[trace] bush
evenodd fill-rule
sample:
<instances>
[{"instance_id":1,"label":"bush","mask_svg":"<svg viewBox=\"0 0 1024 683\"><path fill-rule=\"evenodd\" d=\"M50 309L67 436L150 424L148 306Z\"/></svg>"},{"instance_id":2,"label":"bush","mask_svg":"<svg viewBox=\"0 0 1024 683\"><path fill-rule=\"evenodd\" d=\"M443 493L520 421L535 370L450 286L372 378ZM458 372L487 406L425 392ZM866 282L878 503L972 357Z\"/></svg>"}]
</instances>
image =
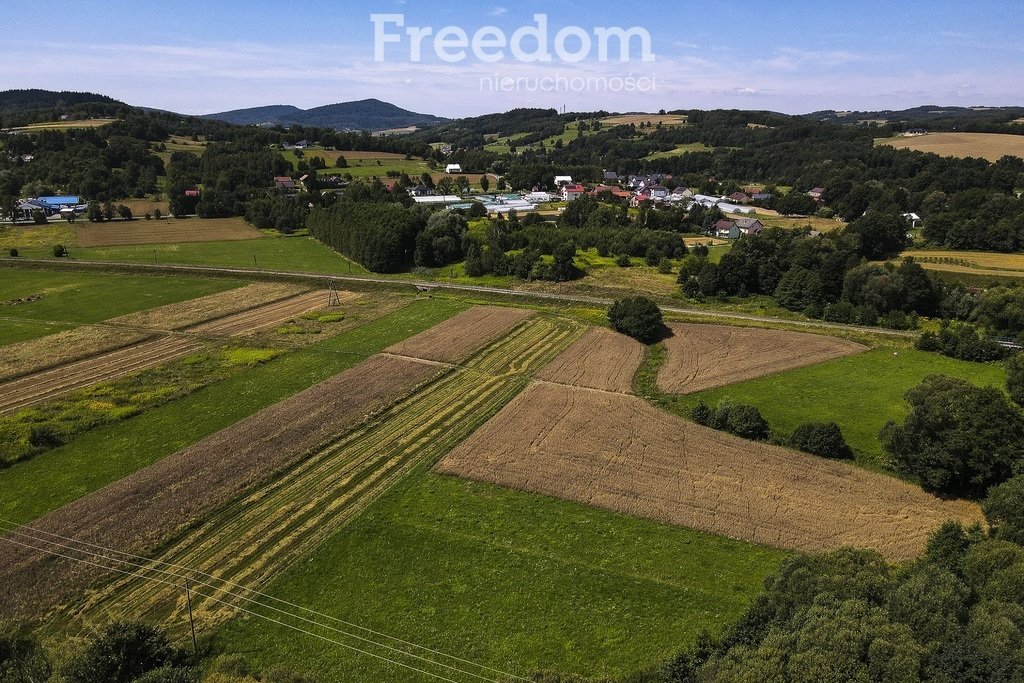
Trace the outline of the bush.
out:
<instances>
[{"instance_id":1,"label":"bush","mask_svg":"<svg viewBox=\"0 0 1024 683\"><path fill-rule=\"evenodd\" d=\"M67 683L132 683L149 672L182 664L185 659L184 653L171 645L165 632L157 627L133 622L113 622L88 643L84 650L70 661L63 672ZM158 678L157 680L183 680Z\"/></svg>"},{"instance_id":2,"label":"bush","mask_svg":"<svg viewBox=\"0 0 1024 683\"><path fill-rule=\"evenodd\" d=\"M934 352L956 359L978 362L987 362L1002 359L1011 352L990 338L980 335L975 327L969 324L960 324L952 325L944 321L938 333L927 331L922 334L915 345L918 350Z\"/></svg>"},{"instance_id":3,"label":"bush","mask_svg":"<svg viewBox=\"0 0 1024 683\"><path fill-rule=\"evenodd\" d=\"M608 317L613 328L617 331L628 335L644 343L653 343L659 338L664 328L662 314L656 303L648 298L639 296L625 298L617 300L609 310Z\"/></svg>"},{"instance_id":4,"label":"bush","mask_svg":"<svg viewBox=\"0 0 1024 683\"><path fill-rule=\"evenodd\" d=\"M19 256L19 252L17 248L11 248L9 252L11 257L15 257L15 258Z\"/></svg>"},{"instance_id":5,"label":"bush","mask_svg":"<svg viewBox=\"0 0 1024 683\"><path fill-rule=\"evenodd\" d=\"M757 408L751 405L722 403L717 409L710 407L700 401L691 412L691 417L696 423L752 440L767 440L770 436L770 427Z\"/></svg>"},{"instance_id":6,"label":"bush","mask_svg":"<svg viewBox=\"0 0 1024 683\"><path fill-rule=\"evenodd\" d=\"M1024 545L1024 473L1018 475L991 489L982 505L985 516L994 537Z\"/></svg>"},{"instance_id":7,"label":"bush","mask_svg":"<svg viewBox=\"0 0 1024 683\"><path fill-rule=\"evenodd\" d=\"M58 258L67 256L67 250L65 246L61 244L53 246L53 256Z\"/></svg>"},{"instance_id":8,"label":"bush","mask_svg":"<svg viewBox=\"0 0 1024 683\"><path fill-rule=\"evenodd\" d=\"M617 266L625 268L625 267L629 267L632 265L630 257L628 254L621 254L616 258L615 262Z\"/></svg>"},{"instance_id":9,"label":"bush","mask_svg":"<svg viewBox=\"0 0 1024 683\"><path fill-rule=\"evenodd\" d=\"M853 457L853 451L846 442L838 425L833 422L821 423L809 422L800 425L795 429L789 441L792 447L805 452L829 458L840 459L849 459Z\"/></svg>"},{"instance_id":10,"label":"bush","mask_svg":"<svg viewBox=\"0 0 1024 683\"><path fill-rule=\"evenodd\" d=\"M1007 391L1014 402L1021 406L1024 406L1024 353L1017 353L1006 360L1007 380Z\"/></svg>"}]
</instances>

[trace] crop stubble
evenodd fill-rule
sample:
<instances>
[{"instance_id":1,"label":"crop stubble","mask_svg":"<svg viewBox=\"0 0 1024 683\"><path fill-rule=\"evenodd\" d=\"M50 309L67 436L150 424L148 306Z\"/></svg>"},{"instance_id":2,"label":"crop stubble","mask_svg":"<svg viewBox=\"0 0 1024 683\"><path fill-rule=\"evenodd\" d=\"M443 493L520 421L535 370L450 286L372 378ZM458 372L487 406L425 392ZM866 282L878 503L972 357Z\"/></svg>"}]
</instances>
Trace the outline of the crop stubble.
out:
<instances>
[{"instance_id":1,"label":"crop stubble","mask_svg":"<svg viewBox=\"0 0 1024 683\"><path fill-rule=\"evenodd\" d=\"M664 341L668 356L657 377L659 389L668 393L686 394L735 383L866 351L868 347L836 337L770 329L682 323L670 323L671 336Z\"/></svg>"},{"instance_id":2,"label":"crop stubble","mask_svg":"<svg viewBox=\"0 0 1024 683\"><path fill-rule=\"evenodd\" d=\"M437 471L549 495L775 547L805 551L822 551L849 545L876 549L892 561L919 555L930 532L948 518L970 523L982 518L975 503L941 501L910 484L854 466L743 439L700 426L662 412L639 398L536 382L438 464Z\"/></svg>"},{"instance_id":3,"label":"crop stubble","mask_svg":"<svg viewBox=\"0 0 1024 683\"><path fill-rule=\"evenodd\" d=\"M332 415L331 402L319 385L124 480L39 520L41 528L133 552L149 550L177 529L180 533L156 555L163 560L189 566L253 586L263 585L287 564L331 534L418 464L438 458L494 413L524 385L523 373L531 373L571 342L580 331L573 324L535 316L466 360L463 366L440 368L433 362L380 354L360 366L361 377L346 372L329 381L335 388L363 386L350 400L364 414L367 408L366 394L379 384L392 387L391 397L419 382L421 387L345 433L336 418L311 436L303 436L324 414ZM177 591L141 580L116 580L93 591L79 608L86 618L125 612L180 617ZM0 580L15 586L32 583L52 607L98 577L25 550L18 562L0 561ZM223 485L211 490L208 475L188 476L191 467L208 459L226 461L217 467ZM199 599L194 606L201 619L215 619L231 613L215 603ZM456 351L459 329L449 328L447 333L423 333ZM410 374L401 388L393 380L396 367ZM270 430L266 438L253 439L252 429ZM275 473L270 482L254 488L251 483ZM200 523L196 522L219 504L223 506ZM178 512L183 500L197 500ZM139 501L135 506L124 505L125 499ZM126 507L124 518L114 512ZM456 360L451 354L438 362Z\"/></svg>"},{"instance_id":4,"label":"crop stubble","mask_svg":"<svg viewBox=\"0 0 1024 683\"><path fill-rule=\"evenodd\" d=\"M644 349L643 345L629 337L604 328L593 327L587 330L582 337L557 357L537 375L538 379L558 384L565 384L613 392L630 393L633 376L643 359Z\"/></svg>"}]
</instances>

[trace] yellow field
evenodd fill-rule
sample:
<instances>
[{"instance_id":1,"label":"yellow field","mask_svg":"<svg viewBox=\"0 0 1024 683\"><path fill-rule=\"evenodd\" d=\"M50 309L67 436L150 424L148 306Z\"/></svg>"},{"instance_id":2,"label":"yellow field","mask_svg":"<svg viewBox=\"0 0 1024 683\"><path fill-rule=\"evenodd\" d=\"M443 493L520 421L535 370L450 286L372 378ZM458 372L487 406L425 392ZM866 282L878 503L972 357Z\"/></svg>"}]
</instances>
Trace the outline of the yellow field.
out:
<instances>
[{"instance_id":1,"label":"yellow field","mask_svg":"<svg viewBox=\"0 0 1024 683\"><path fill-rule=\"evenodd\" d=\"M6 256L9 249L14 248L22 249L33 247L50 247L57 244L63 244L69 247L76 245L76 235L74 227L62 222L44 226L26 225L0 227L0 255Z\"/></svg>"},{"instance_id":2,"label":"yellow field","mask_svg":"<svg viewBox=\"0 0 1024 683\"><path fill-rule=\"evenodd\" d=\"M619 125L628 125L633 124L638 126L642 123L649 123L656 127L659 123L663 126L680 126L687 125L688 121L686 115L671 115L641 114L627 114L608 117L600 120L601 124L614 126Z\"/></svg>"},{"instance_id":3,"label":"yellow field","mask_svg":"<svg viewBox=\"0 0 1024 683\"><path fill-rule=\"evenodd\" d=\"M910 250L903 253L900 258L911 256L927 269L1008 277L1017 276L1024 277L1024 254L987 252Z\"/></svg>"},{"instance_id":4,"label":"yellow field","mask_svg":"<svg viewBox=\"0 0 1024 683\"><path fill-rule=\"evenodd\" d=\"M35 132L47 130L64 130L101 127L117 121L117 119L101 118L93 119L61 121L33 124L21 127L6 129L10 131L31 132Z\"/></svg>"},{"instance_id":5,"label":"yellow field","mask_svg":"<svg viewBox=\"0 0 1024 683\"><path fill-rule=\"evenodd\" d=\"M1024 136L1005 134L983 133L931 133L920 136L876 139L876 145L888 145L896 148L935 153L940 155L963 158L968 157L979 157L994 162L1003 156L1010 155L1024 158Z\"/></svg>"}]
</instances>

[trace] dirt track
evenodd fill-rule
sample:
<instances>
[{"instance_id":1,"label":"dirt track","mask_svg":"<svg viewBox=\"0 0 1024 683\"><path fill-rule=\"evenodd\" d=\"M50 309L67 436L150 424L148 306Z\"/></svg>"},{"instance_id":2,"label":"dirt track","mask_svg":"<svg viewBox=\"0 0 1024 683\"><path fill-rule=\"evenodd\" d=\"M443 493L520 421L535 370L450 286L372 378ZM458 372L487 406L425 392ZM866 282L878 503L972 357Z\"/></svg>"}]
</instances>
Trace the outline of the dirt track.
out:
<instances>
[{"instance_id":1,"label":"dirt track","mask_svg":"<svg viewBox=\"0 0 1024 683\"><path fill-rule=\"evenodd\" d=\"M850 545L875 549L891 560L904 560L922 552L928 534L948 518L970 523L983 518L977 505L963 501L944 502L907 483L850 465L746 440L705 428L664 413L639 398L536 382L437 465L438 471L549 495L775 547L814 552Z\"/></svg>"},{"instance_id":2,"label":"dirt track","mask_svg":"<svg viewBox=\"0 0 1024 683\"><path fill-rule=\"evenodd\" d=\"M629 337L604 328L589 328L581 338L556 358L537 375L538 379L556 383L622 393L630 393L632 380L643 359L644 351L643 345Z\"/></svg>"},{"instance_id":3,"label":"dirt track","mask_svg":"<svg viewBox=\"0 0 1024 683\"><path fill-rule=\"evenodd\" d=\"M194 337L184 335L162 336L81 360L47 369L0 384L0 413L9 412L33 405L79 388L114 379L182 357L201 348L201 342ZM310 292L186 328L182 332L202 336L244 336L273 326L326 304L326 294L322 292Z\"/></svg>"},{"instance_id":4,"label":"dirt track","mask_svg":"<svg viewBox=\"0 0 1024 683\"><path fill-rule=\"evenodd\" d=\"M836 337L768 329L699 324L669 323L673 335L666 340L667 358L658 375L658 385L661 390L670 393L686 394L726 385L817 363L867 350L865 346Z\"/></svg>"}]
</instances>

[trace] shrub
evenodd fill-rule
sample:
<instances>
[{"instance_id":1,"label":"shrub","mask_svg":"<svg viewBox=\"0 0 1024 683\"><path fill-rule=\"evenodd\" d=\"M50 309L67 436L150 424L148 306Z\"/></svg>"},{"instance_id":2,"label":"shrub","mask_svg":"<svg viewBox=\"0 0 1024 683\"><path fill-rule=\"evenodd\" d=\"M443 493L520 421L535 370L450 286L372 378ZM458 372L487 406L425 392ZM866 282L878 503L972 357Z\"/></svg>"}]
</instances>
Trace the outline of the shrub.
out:
<instances>
[{"instance_id":1,"label":"shrub","mask_svg":"<svg viewBox=\"0 0 1024 683\"><path fill-rule=\"evenodd\" d=\"M980 335L975 327L969 324L959 324L953 325L943 322L938 333L927 331L923 333L916 344L916 349L938 353L957 359L978 362L987 362L1001 359L1009 355L1009 350L988 337Z\"/></svg>"},{"instance_id":2,"label":"shrub","mask_svg":"<svg viewBox=\"0 0 1024 683\"><path fill-rule=\"evenodd\" d=\"M64 671L64 679L70 683L131 683L151 671L179 665L184 661L185 655L171 645L165 632L154 626L132 622L113 622L88 643L84 650L70 661Z\"/></svg>"},{"instance_id":3,"label":"shrub","mask_svg":"<svg viewBox=\"0 0 1024 683\"><path fill-rule=\"evenodd\" d=\"M58 258L67 256L67 250L65 246L61 244L57 245L54 245L53 250L53 255Z\"/></svg>"},{"instance_id":4,"label":"shrub","mask_svg":"<svg viewBox=\"0 0 1024 683\"><path fill-rule=\"evenodd\" d=\"M656 303L648 298L639 296L625 298L617 300L609 310L608 317L613 328L617 331L628 335L644 343L652 343L658 339L664 329L662 314Z\"/></svg>"},{"instance_id":5,"label":"shrub","mask_svg":"<svg viewBox=\"0 0 1024 683\"><path fill-rule=\"evenodd\" d=\"M998 538L1024 545L1024 473L1018 475L991 489L982 505L983 510L990 527L992 535Z\"/></svg>"},{"instance_id":6,"label":"shrub","mask_svg":"<svg viewBox=\"0 0 1024 683\"><path fill-rule=\"evenodd\" d=\"M821 423L815 422L809 422L799 425L794 431L789 442L792 447L805 452L829 458L842 459L849 459L853 457L853 452L843 437L840 427L834 422Z\"/></svg>"},{"instance_id":7,"label":"shrub","mask_svg":"<svg viewBox=\"0 0 1024 683\"><path fill-rule=\"evenodd\" d=\"M11 257L15 257L15 258L19 256L19 252L17 248L11 248L9 252Z\"/></svg>"},{"instance_id":8,"label":"shrub","mask_svg":"<svg viewBox=\"0 0 1024 683\"><path fill-rule=\"evenodd\" d=\"M1007 390L1014 402L1021 406L1024 406L1024 353L1017 353L1009 358L1006 362L1007 378Z\"/></svg>"},{"instance_id":9,"label":"shrub","mask_svg":"<svg viewBox=\"0 0 1024 683\"><path fill-rule=\"evenodd\" d=\"M625 268L632 266L630 256L627 254L621 254L616 258L615 262L617 266Z\"/></svg>"},{"instance_id":10,"label":"shrub","mask_svg":"<svg viewBox=\"0 0 1024 683\"><path fill-rule=\"evenodd\" d=\"M717 409L710 407L703 402L699 402L692 410L691 417L696 423L752 440L767 440L770 436L770 427L757 408L751 405L721 403Z\"/></svg>"}]
</instances>

